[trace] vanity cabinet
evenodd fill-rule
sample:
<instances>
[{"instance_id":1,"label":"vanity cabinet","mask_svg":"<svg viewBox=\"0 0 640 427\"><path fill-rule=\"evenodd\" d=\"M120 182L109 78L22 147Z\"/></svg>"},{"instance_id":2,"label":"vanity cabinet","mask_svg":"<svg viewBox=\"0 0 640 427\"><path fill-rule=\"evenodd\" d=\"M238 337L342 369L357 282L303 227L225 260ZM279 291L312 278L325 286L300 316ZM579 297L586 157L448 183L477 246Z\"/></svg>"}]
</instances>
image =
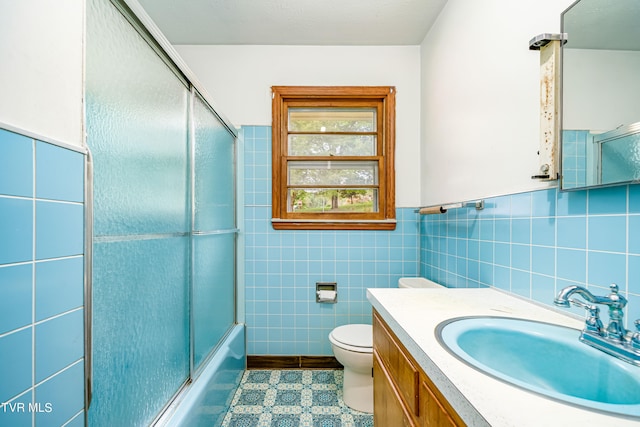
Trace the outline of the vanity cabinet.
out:
<instances>
[{"instance_id":1,"label":"vanity cabinet","mask_svg":"<svg viewBox=\"0 0 640 427\"><path fill-rule=\"evenodd\" d=\"M463 422L439 391L376 311L374 309L373 316L374 382L374 425L381 426L439 427L464 426Z\"/></svg>"}]
</instances>

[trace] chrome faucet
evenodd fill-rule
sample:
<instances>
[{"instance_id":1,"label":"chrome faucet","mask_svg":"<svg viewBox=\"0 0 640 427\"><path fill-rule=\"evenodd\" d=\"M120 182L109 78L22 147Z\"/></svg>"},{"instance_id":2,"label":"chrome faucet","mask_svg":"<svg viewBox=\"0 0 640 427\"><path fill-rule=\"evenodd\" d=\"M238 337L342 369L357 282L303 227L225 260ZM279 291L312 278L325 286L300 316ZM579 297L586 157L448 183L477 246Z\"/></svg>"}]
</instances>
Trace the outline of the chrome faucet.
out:
<instances>
[{"instance_id":1,"label":"chrome faucet","mask_svg":"<svg viewBox=\"0 0 640 427\"><path fill-rule=\"evenodd\" d=\"M626 332L623 326L623 309L627 303L626 298L618 293L619 290L617 284L610 284L611 293L603 297L594 295L585 288L575 285L569 286L563 289L554 300L555 305L565 307L569 307L571 302L575 305L587 308L583 305L577 304L575 300L568 299L575 294L582 296L587 301L592 303L605 305L609 307L609 318L610 322L606 329L606 334L609 338L622 340Z\"/></svg>"},{"instance_id":2,"label":"chrome faucet","mask_svg":"<svg viewBox=\"0 0 640 427\"><path fill-rule=\"evenodd\" d=\"M610 284L610 294L605 296L595 296L585 288L575 285L569 286L561 290L554 300L554 304L563 307L569 307L573 305L587 309L587 316L585 322L585 327L581 333L580 340L593 347L633 364L640 366L640 319L635 321L636 332L627 331L623 326L624 308L627 303L626 298L618 293L619 289L616 284ZM596 304L609 306L609 324L605 329L599 317L599 309ZM589 303L584 303L575 299L569 299L574 295L579 295Z\"/></svg>"}]
</instances>

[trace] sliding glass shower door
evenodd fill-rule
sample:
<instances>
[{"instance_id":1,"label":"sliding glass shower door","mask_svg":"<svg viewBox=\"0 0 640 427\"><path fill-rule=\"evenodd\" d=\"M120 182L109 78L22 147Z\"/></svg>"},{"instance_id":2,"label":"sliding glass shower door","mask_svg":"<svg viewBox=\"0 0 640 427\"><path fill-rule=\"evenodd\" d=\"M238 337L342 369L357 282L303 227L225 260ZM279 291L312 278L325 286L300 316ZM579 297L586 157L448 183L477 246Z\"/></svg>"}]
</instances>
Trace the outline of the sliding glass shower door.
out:
<instances>
[{"instance_id":1,"label":"sliding glass shower door","mask_svg":"<svg viewBox=\"0 0 640 427\"><path fill-rule=\"evenodd\" d=\"M235 138L148 35L131 19L126 18L126 8L116 8L110 0L89 0L87 5L86 108L87 143L93 155L94 173L93 316L93 398L88 412L89 426L147 426L195 372L235 322L235 255L234 162Z\"/></svg>"},{"instance_id":2,"label":"sliding glass shower door","mask_svg":"<svg viewBox=\"0 0 640 427\"><path fill-rule=\"evenodd\" d=\"M193 319L194 363L197 368L234 323L235 318L234 291L235 275L235 249L236 241L235 210L235 139L212 113L206 102L196 95L193 108L194 137L193 166L194 171L193 264Z\"/></svg>"}]
</instances>

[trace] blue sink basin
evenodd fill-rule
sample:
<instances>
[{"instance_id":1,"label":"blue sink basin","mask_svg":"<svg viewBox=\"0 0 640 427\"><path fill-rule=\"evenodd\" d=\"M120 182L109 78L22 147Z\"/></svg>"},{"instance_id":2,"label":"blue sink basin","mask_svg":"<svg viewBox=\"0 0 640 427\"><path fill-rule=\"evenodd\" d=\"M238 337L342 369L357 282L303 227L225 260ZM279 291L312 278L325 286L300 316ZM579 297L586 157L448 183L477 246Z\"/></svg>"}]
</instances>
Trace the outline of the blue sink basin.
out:
<instances>
[{"instance_id":1,"label":"blue sink basin","mask_svg":"<svg viewBox=\"0 0 640 427\"><path fill-rule=\"evenodd\" d=\"M640 368L617 359L579 341L580 331L556 325L519 319L498 317L466 317L453 319L442 323L436 328L436 336L445 349L464 362L482 372L498 379L544 396L592 410L640 418Z\"/></svg>"}]
</instances>

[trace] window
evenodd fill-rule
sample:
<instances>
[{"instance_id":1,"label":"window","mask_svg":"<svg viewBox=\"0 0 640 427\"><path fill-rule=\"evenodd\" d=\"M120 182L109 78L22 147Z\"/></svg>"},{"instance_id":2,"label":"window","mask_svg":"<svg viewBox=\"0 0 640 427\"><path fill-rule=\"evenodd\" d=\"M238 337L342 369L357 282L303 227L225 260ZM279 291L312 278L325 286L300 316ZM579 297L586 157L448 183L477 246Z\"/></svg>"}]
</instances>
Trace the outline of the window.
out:
<instances>
[{"instance_id":1,"label":"window","mask_svg":"<svg viewBox=\"0 0 640 427\"><path fill-rule=\"evenodd\" d=\"M395 176L394 161L395 139L395 87L303 87L275 86L273 90L272 162L273 176L272 200L273 216L272 222L275 229L395 229Z\"/></svg>"}]
</instances>

